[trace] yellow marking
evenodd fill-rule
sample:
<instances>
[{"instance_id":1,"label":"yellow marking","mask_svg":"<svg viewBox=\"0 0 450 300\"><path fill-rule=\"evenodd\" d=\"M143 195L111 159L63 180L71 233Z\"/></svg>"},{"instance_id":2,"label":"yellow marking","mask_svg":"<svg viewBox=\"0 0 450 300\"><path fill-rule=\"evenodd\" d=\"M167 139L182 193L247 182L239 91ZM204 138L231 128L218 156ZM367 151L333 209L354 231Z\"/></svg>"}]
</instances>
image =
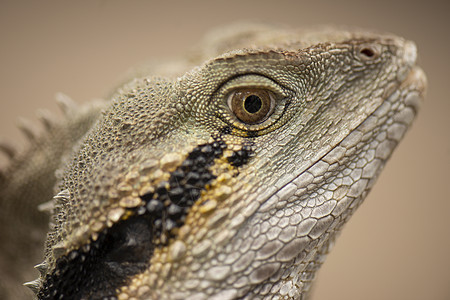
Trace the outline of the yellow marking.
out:
<instances>
[{"instance_id":1,"label":"yellow marking","mask_svg":"<svg viewBox=\"0 0 450 300\"><path fill-rule=\"evenodd\" d=\"M108 212L107 217L108 221L112 222L113 223L118 222L124 214L125 213L125 209L120 207L117 207L112 209Z\"/></svg>"},{"instance_id":2,"label":"yellow marking","mask_svg":"<svg viewBox=\"0 0 450 300\"><path fill-rule=\"evenodd\" d=\"M118 297L134 297L151 296L157 298L157 292L165 283L166 277L175 272L179 272L183 268L190 268L192 261L191 248L208 236L209 230L206 226L207 222L219 209L224 207L226 201L233 193L233 188L236 184L236 176L239 172L238 168L232 166L228 161L228 157L241 148L240 144L234 143L228 147L231 149L225 149L221 157L214 160L214 164L209 169L216 178L211 183L207 184L197 200L189 210L184 225L179 228L175 228L170 232L175 235L162 247L155 247L154 251L149 263L149 268L142 273L134 275L133 277L129 278L130 282L128 286L121 287ZM154 241L155 245L160 245L165 236L164 232L159 239ZM163 173L169 175L166 182L171 175L158 169L155 173L160 171L159 177ZM178 263L174 264L174 258ZM153 187L145 187L151 189Z\"/></svg>"},{"instance_id":3,"label":"yellow marking","mask_svg":"<svg viewBox=\"0 0 450 300\"><path fill-rule=\"evenodd\" d=\"M160 163L161 169L168 172L172 172L186 159L186 155L184 156L183 156L178 153L173 153L173 152L165 155L161 158Z\"/></svg>"},{"instance_id":4,"label":"yellow marking","mask_svg":"<svg viewBox=\"0 0 450 300\"><path fill-rule=\"evenodd\" d=\"M200 205L199 210L202 214L210 212L214 210L217 206L217 202L215 200L211 199L205 201L201 204Z\"/></svg>"},{"instance_id":5,"label":"yellow marking","mask_svg":"<svg viewBox=\"0 0 450 300\"><path fill-rule=\"evenodd\" d=\"M134 208L139 206L143 204L143 201L138 197L128 196L123 198L119 201L119 205L122 207L127 208Z\"/></svg>"}]
</instances>

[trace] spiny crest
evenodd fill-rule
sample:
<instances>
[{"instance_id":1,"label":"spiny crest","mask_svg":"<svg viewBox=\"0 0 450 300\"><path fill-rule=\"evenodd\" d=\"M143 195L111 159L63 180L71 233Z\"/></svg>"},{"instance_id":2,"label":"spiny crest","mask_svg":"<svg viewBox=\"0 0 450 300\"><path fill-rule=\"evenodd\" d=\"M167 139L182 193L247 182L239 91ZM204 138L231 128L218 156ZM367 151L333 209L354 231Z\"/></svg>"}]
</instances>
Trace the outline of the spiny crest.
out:
<instances>
[{"instance_id":1,"label":"spiny crest","mask_svg":"<svg viewBox=\"0 0 450 300\"><path fill-rule=\"evenodd\" d=\"M34 266L34 268L38 270L40 274L40 277L32 281L27 282L23 284L25 286L31 289L32 292L37 295L41 286L43 282L43 279L47 273L49 266L47 262L45 261L41 263Z\"/></svg>"},{"instance_id":2,"label":"spiny crest","mask_svg":"<svg viewBox=\"0 0 450 300\"><path fill-rule=\"evenodd\" d=\"M18 153L17 149L10 142L0 138L0 153L3 153L6 157L8 162L12 161L16 156ZM8 169L7 171L7 166L0 166L0 182L5 182L7 179Z\"/></svg>"},{"instance_id":3,"label":"spiny crest","mask_svg":"<svg viewBox=\"0 0 450 300\"><path fill-rule=\"evenodd\" d=\"M38 139L42 138L42 134L37 130L35 124L30 120L23 118L19 118L17 127L25 136L32 146ZM57 93L55 97L60 108L66 117L69 118L78 112L80 108L70 97L62 93ZM50 132L60 121L49 111L45 109L39 109L36 113L37 117L42 124L45 132ZM0 153L3 153L8 159L10 161L14 160L19 155L19 150L10 142L0 138ZM0 170L0 173L7 174L6 170Z\"/></svg>"},{"instance_id":4,"label":"spiny crest","mask_svg":"<svg viewBox=\"0 0 450 300\"><path fill-rule=\"evenodd\" d=\"M40 273L41 277L45 276L47 272L49 267L48 263L44 261L44 262L41 263L34 266L35 270L36 268Z\"/></svg>"},{"instance_id":5,"label":"spiny crest","mask_svg":"<svg viewBox=\"0 0 450 300\"><path fill-rule=\"evenodd\" d=\"M68 247L67 243L64 241L62 241L56 244L52 247L53 252L53 256L56 258L58 258L65 254Z\"/></svg>"},{"instance_id":6,"label":"spiny crest","mask_svg":"<svg viewBox=\"0 0 450 300\"><path fill-rule=\"evenodd\" d=\"M52 212L56 209L58 209L69 201L70 195L69 190L63 190L53 197L52 200L42 204L37 208L42 211L42 210ZM33 293L37 295L41 287L43 282L43 278L46 276L49 269L49 265L47 261L42 261L44 262L38 264L33 267L38 270L40 274L40 277L32 281L27 282L22 284L32 290ZM53 251L55 256L60 256L65 253L66 249L66 245L61 242L53 246Z\"/></svg>"},{"instance_id":7,"label":"spiny crest","mask_svg":"<svg viewBox=\"0 0 450 300\"><path fill-rule=\"evenodd\" d=\"M41 278L38 278L38 279L24 283L23 285L31 289L33 293L37 294L39 291L40 287L42 283L42 282Z\"/></svg>"},{"instance_id":8,"label":"spiny crest","mask_svg":"<svg viewBox=\"0 0 450 300\"><path fill-rule=\"evenodd\" d=\"M53 214L54 211L62 206L64 206L69 200L70 196L70 192L66 189L67 190L63 190L53 197L51 200L41 204L38 206L38 210L41 211L47 212Z\"/></svg>"},{"instance_id":9,"label":"spiny crest","mask_svg":"<svg viewBox=\"0 0 450 300\"><path fill-rule=\"evenodd\" d=\"M37 116L38 118L41 122L46 130L50 130L54 125L57 122L53 115L52 116L51 112L45 109L39 109L37 112Z\"/></svg>"},{"instance_id":10,"label":"spiny crest","mask_svg":"<svg viewBox=\"0 0 450 300\"><path fill-rule=\"evenodd\" d=\"M23 118L19 118L18 127L27 138L31 141L32 141L36 140L37 136L37 131L36 133L35 127L32 122L28 120Z\"/></svg>"},{"instance_id":11,"label":"spiny crest","mask_svg":"<svg viewBox=\"0 0 450 300\"><path fill-rule=\"evenodd\" d=\"M65 94L61 93L57 93L55 97L56 97L56 100L59 106L65 115L69 115L79 109L78 105L68 96Z\"/></svg>"},{"instance_id":12,"label":"spiny crest","mask_svg":"<svg viewBox=\"0 0 450 300\"><path fill-rule=\"evenodd\" d=\"M4 153L9 159L10 159L14 158L17 153L17 151L15 147L9 142L5 140L1 139L0 140L0 152Z\"/></svg>"}]
</instances>

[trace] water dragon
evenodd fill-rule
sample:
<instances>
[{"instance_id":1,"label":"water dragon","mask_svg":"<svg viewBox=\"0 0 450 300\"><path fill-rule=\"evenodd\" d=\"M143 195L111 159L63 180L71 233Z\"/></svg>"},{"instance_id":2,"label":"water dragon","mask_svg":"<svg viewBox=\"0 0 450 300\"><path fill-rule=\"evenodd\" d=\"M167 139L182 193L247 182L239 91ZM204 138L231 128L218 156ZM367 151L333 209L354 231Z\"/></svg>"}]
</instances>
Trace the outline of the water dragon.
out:
<instances>
[{"instance_id":1,"label":"water dragon","mask_svg":"<svg viewBox=\"0 0 450 300\"><path fill-rule=\"evenodd\" d=\"M41 299L307 299L316 273L342 227L367 195L384 165L414 119L426 89L425 74L416 64L417 51L414 43L394 35L356 29L325 27L301 30L262 25L235 26L209 33L199 46L185 57L136 69L110 96L108 101L77 106L64 96L58 98L67 116L61 121L42 113L44 132L36 136L26 125L23 130L32 140L28 149L18 154L2 143L2 148L11 158L9 165L0 175L1 231L1 255L0 291L6 296L19 295L7 289L32 271L31 264L42 254L45 259L35 267L41 272L39 278L25 284ZM47 218L39 210L50 211L50 229ZM41 253L35 249L41 249L46 236L45 250Z\"/></svg>"}]
</instances>

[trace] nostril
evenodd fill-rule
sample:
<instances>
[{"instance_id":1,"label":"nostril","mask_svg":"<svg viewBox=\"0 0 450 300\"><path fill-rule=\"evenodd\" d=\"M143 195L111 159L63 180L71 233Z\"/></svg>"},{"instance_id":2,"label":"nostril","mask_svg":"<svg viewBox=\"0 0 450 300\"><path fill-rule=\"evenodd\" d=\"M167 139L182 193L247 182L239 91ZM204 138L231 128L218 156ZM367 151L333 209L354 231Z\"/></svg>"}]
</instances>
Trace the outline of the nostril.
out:
<instances>
[{"instance_id":1,"label":"nostril","mask_svg":"<svg viewBox=\"0 0 450 300\"><path fill-rule=\"evenodd\" d=\"M362 60L366 61L370 61L375 59L379 57L381 52L381 46L377 44L362 44L357 47L356 51L356 55L358 55Z\"/></svg>"}]
</instances>

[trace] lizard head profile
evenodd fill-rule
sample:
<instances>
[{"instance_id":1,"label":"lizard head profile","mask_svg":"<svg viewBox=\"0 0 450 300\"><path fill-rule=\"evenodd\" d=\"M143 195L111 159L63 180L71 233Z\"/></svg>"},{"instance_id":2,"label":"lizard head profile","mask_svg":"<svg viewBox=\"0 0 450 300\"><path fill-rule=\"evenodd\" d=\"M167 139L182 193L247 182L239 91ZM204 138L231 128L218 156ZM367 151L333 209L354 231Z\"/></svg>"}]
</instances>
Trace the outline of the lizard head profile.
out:
<instances>
[{"instance_id":1,"label":"lizard head profile","mask_svg":"<svg viewBox=\"0 0 450 300\"><path fill-rule=\"evenodd\" d=\"M54 228L50 231L46 244L46 256L37 288L38 299L55 299L59 297L121 299L226 299L281 296L298 300L307 293L313 279L337 233L368 193L382 167L414 118L425 89L425 77L421 69L415 66L416 49L413 43L392 35L345 30L323 29L308 31L253 27L248 29L212 37L203 46L204 50L194 58L188 59L176 76L145 76L132 81L118 89L102 116L85 137L63 174L54 215Z\"/></svg>"}]
</instances>

